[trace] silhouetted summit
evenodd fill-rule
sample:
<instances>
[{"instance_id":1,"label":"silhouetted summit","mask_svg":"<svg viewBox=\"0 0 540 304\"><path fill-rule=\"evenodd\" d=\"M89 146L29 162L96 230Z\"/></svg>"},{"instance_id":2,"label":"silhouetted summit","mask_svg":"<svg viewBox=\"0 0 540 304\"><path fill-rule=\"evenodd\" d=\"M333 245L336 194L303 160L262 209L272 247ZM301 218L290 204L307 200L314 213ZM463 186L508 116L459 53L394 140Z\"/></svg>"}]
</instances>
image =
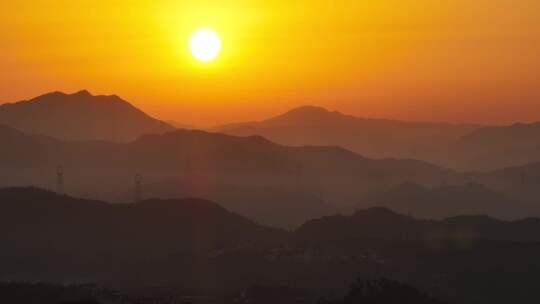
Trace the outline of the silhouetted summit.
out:
<instances>
[{"instance_id":1,"label":"silhouetted summit","mask_svg":"<svg viewBox=\"0 0 540 304\"><path fill-rule=\"evenodd\" d=\"M474 125L439 123L409 122L385 119L373 119L356 117L314 106L303 106L289 111L283 114L262 121L231 124L216 127L217 131L233 135L253 135L258 134L278 143L290 145L325 145L340 146L367 157L376 158L384 158L388 157L424 159L424 156L430 156L430 151L443 144L446 145L478 128Z\"/></svg>"},{"instance_id":2,"label":"silhouetted summit","mask_svg":"<svg viewBox=\"0 0 540 304\"><path fill-rule=\"evenodd\" d=\"M277 123L281 122L286 123L294 123L296 119L301 121L306 122L320 123L322 120L336 118L342 118L346 116L336 111L332 112L322 107L307 105L309 106L304 106L293 109L285 113L267 120L269 122Z\"/></svg>"},{"instance_id":3,"label":"silhouetted summit","mask_svg":"<svg viewBox=\"0 0 540 304\"><path fill-rule=\"evenodd\" d=\"M340 146L370 158L382 158L387 157L420 159L442 166L462 170L492 170L540 161L540 122L532 123L518 123L506 126L485 126L469 124L461 124L421 122L412 122L384 119L372 119L357 117L315 106L303 106L266 120L223 125L216 128L217 131L233 135L251 135L258 134L278 143L290 145L333 145Z\"/></svg>"},{"instance_id":4,"label":"silhouetted summit","mask_svg":"<svg viewBox=\"0 0 540 304\"><path fill-rule=\"evenodd\" d=\"M127 141L132 140L143 134L152 133L162 133L175 128L159 120L154 119L124 100L115 95L106 96L102 95L95 96L85 90L70 94L56 92L48 93L29 100L0 105L0 123L5 124L25 132L44 135L67 140L94 140Z\"/></svg>"}]
</instances>

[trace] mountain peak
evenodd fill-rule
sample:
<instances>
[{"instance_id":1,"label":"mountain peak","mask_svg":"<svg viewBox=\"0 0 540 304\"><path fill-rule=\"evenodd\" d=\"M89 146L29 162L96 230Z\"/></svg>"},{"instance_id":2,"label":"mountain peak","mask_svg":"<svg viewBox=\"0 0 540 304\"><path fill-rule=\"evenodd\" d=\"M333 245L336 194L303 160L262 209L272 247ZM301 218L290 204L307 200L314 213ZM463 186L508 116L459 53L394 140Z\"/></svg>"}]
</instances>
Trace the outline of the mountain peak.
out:
<instances>
[{"instance_id":1,"label":"mountain peak","mask_svg":"<svg viewBox=\"0 0 540 304\"><path fill-rule=\"evenodd\" d=\"M158 134L175 129L171 126L151 117L128 102L115 95L94 95L87 90L81 90L74 93L52 92L30 99L8 104L0 107L0 123L22 131L26 133L40 134L64 140L79 140L84 141L93 140L120 141L124 142L134 140L144 134Z\"/></svg>"},{"instance_id":2,"label":"mountain peak","mask_svg":"<svg viewBox=\"0 0 540 304\"><path fill-rule=\"evenodd\" d=\"M302 117L306 118L313 117L322 117L327 116L333 113L338 113L336 112L332 112L327 109L323 107L310 105L306 105L304 106L298 107L291 110L287 112L280 116L285 116Z\"/></svg>"},{"instance_id":3,"label":"mountain peak","mask_svg":"<svg viewBox=\"0 0 540 304\"><path fill-rule=\"evenodd\" d=\"M88 90L84 89L71 94L60 91L54 91L43 94L28 100L30 102L38 102L38 103L42 102L59 101L59 100L64 101L73 99L77 100L78 98L89 97L95 97ZM14 102L16 103L12 103L12 104L16 104L20 102Z\"/></svg>"},{"instance_id":4,"label":"mountain peak","mask_svg":"<svg viewBox=\"0 0 540 304\"><path fill-rule=\"evenodd\" d=\"M275 117L266 121L277 122L296 122L294 123L303 122L310 122L312 121L319 122L326 119L331 116L341 115L339 112L332 112L323 107L308 105L295 108L285 113Z\"/></svg>"},{"instance_id":5,"label":"mountain peak","mask_svg":"<svg viewBox=\"0 0 540 304\"><path fill-rule=\"evenodd\" d=\"M44 99L53 98L66 97L64 96L68 95L63 92L59 91L54 91L46 93L45 93L28 100L28 101L32 101ZM13 102L15 103L11 103L11 104L15 104L18 102ZM25 101L20 101L23 102Z\"/></svg>"},{"instance_id":6,"label":"mountain peak","mask_svg":"<svg viewBox=\"0 0 540 304\"><path fill-rule=\"evenodd\" d=\"M78 96L93 96L88 90L84 89L82 90L81 90L71 95Z\"/></svg>"},{"instance_id":7,"label":"mountain peak","mask_svg":"<svg viewBox=\"0 0 540 304\"><path fill-rule=\"evenodd\" d=\"M289 113L298 113L311 114L315 114L313 113L319 114L323 113L326 114L330 113L330 111L323 107L311 105L305 105L293 109L287 112L286 114Z\"/></svg>"}]
</instances>

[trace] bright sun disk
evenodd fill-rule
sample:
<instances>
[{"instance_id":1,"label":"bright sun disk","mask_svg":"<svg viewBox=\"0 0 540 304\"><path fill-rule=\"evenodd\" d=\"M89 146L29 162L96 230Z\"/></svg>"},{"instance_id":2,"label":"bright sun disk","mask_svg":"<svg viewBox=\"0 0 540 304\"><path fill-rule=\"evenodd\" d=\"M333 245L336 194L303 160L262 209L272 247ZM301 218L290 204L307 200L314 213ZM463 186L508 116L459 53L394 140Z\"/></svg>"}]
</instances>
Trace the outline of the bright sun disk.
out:
<instances>
[{"instance_id":1,"label":"bright sun disk","mask_svg":"<svg viewBox=\"0 0 540 304\"><path fill-rule=\"evenodd\" d=\"M190 39L189 44L191 51L192 55L197 59L204 62L210 61L216 58L220 51L221 47L221 42L218 35L214 31L207 29L200 29L193 33Z\"/></svg>"}]
</instances>

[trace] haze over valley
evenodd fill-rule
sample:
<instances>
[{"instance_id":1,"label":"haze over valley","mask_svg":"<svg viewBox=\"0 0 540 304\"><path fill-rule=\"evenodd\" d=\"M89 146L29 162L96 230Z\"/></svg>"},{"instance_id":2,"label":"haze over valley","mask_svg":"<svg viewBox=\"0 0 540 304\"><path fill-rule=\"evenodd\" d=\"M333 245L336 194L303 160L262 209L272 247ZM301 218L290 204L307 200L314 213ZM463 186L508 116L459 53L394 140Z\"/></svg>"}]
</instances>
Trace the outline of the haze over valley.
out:
<instances>
[{"instance_id":1,"label":"haze over valley","mask_svg":"<svg viewBox=\"0 0 540 304\"><path fill-rule=\"evenodd\" d=\"M101 1L0 1L0 223L0 304L540 304L540 89L540 4L539 0L367 1L211 1Z\"/></svg>"},{"instance_id":2,"label":"haze over valley","mask_svg":"<svg viewBox=\"0 0 540 304\"><path fill-rule=\"evenodd\" d=\"M56 92L0 107L1 183L0 195L3 232L3 277L15 280L74 281L90 276L91 280L126 292L165 280L195 293L230 294L256 279L238 269L256 269L258 279L271 285L289 285L290 281L276 277L283 262L292 263L299 283L294 287L304 290L319 289L322 293L307 293L302 296L306 302L335 288L344 292L343 285L327 285L320 276L307 280L306 273L298 263L298 255L309 255L310 264L321 267L319 275L345 277L352 283L354 274L338 267L324 270L324 264L345 254L363 257L364 261L353 267L374 275L381 274L375 265L385 265L384 258L403 264L411 246L429 255L462 250L475 255L487 250L501 250L512 256L537 251L537 232L540 228L539 183L540 165L533 151L536 147L535 124L521 124L505 127L406 122L358 118L316 107L302 107L262 122L233 124L206 130L177 128L152 117L116 96L95 96L84 90L70 94ZM449 300L470 300L428 284L427 278L434 275L432 265L410 282L434 297ZM147 259L145 278L126 286L124 280L129 276L141 277L128 268L131 263L140 264L142 258ZM53 272L33 267L36 256L58 269ZM388 269L388 277L400 280L407 270ZM184 270L183 280L174 276L169 267L179 267ZM506 297L502 294L494 298L479 292L478 299L498 301ZM244 254L253 258L249 267L236 260ZM455 261L433 256L436 267ZM447 288L464 288L447 281L438 283ZM227 286L217 282L235 272ZM339 242L338 247L328 251L327 242ZM462 280L460 273L445 269L446 273ZM418 255L412 255L407 263L417 263ZM505 265L517 271L521 264ZM388 253L390 245L398 255ZM121 257L121 261L109 260L114 256ZM502 279L501 284L513 284ZM23 268L8 266L21 264Z\"/></svg>"}]
</instances>

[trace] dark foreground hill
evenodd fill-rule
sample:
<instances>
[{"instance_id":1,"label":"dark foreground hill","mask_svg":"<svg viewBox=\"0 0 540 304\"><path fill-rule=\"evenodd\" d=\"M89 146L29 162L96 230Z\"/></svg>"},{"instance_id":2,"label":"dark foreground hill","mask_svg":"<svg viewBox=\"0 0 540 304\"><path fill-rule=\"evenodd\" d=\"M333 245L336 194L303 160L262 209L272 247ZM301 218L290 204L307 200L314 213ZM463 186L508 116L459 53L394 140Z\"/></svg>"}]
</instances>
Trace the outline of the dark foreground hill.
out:
<instances>
[{"instance_id":1,"label":"dark foreground hill","mask_svg":"<svg viewBox=\"0 0 540 304\"><path fill-rule=\"evenodd\" d=\"M356 281L343 300L328 300L322 299L318 300L304 290L298 290L285 286L270 286L254 285L236 294L223 297L204 297L196 298L178 294L174 295L146 290L135 291L130 294L122 294L117 291L104 289L93 285L65 285L41 283L15 282L0 282L0 302L12 304L129 304L154 303L166 304L185 303L195 304L206 303L241 304L326 304L369 303L374 304L392 304L398 302L404 304L442 304L424 295L414 288L403 283L386 279Z\"/></svg>"},{"instance_id":2,"label":"dark foreground hill","mask_svg":"<svg viewBox=\"0 0 540 304\"><path fill-rule=\"evenodd\" d=\"M295 231L295 235L299 240L312 241L323 241L349 239L375 239L398 240L426 240L449 239L463 239L468 240L481 239L507 241L540 242L540 218L529 218L512 221L505 221L482 215L462 215L439 220L422 220L396 213L384 207L375 207L367 209L360 210L349 216L336 215L309 221Z\"/></svg>"},{"instance_id":3,"label":"dark foreground hill","mask_svg":"<svg viewBox=\"0 0 540 304\"><path fill-rule=\"evenodd\" d=\"M422 294L414 288L406 284L386 279L380 279L376 280L359 280L354 283L349 291L342 300L322 300L319 304L355 304L359 303L376 304L390 304L394 303L405 304L443 304L443 302L436 300Z\"/></svg>"},{"instance_id":4,"label":"dark foreground hill","mask_svg":"<svg viewBox=\"0 0 540 304\"><path fill-rule=\"evenodd\" d=\"M418 220L379 208L363 210L350 217L337 216L312 220L293 232L286 232L257 225L210 202L196 199L180 200L150 200L135 204L117 205L62 196L34 188L11 188L0 190L0 277L6 280L59 282L68 283L93 282L115 289L138 291L151 290L166 294L197 295L191 299L205 299L201 295L219 297L237 292L251 286L290 286L279 290L300 290L309 298L343 298L353 280L385 277L411 284L431 297L454 303L538 303L537 283L540 278L540 264L539 220L532 219L510 222L501 221L482 216L461 216L439 221Z\"/></svg>"},{"instance_id":5,"label":"dark foreground hill","mask_svg":"<svg viewBox=\"0 0 540 304\"><path fill-rule=\"evenodd\" d=\"M53 92L39 96L33 99L0 105L0 124L4 124L25 132L44 135L66 140L77 140L81 141L94 140L123 141L131 141L144 134L161 133L175 129L166 123L149 116L126 101L115 95L107 96L101 95L95 96L84 90L73 94L67 94L60 92Z\"/></svg>"},{"instance_id":6,"label":"dark foreground hill","mask_svg":"<svg viewBox=\"0 0 540 304\"><path fill-rule=\"evenodd\" d=\"M152 257L189 252L205 251L273 241L284 235L280 231L260 226L245 218L232 213L212 202L198 199L156 200L149 200L134 204L114 204L73 198L34 188L8 188L0 190L0 241L3 249L0 256L24 256L28 255L45 256L52 254L87 256Z\"/></svg>"},{"instance_id":7,"label":"dark foreground hill","mask_svg":"<svg viewBox=\"0 0 540 304\"><path fill-rule=\"evenodd\" d=\"M285 241L288 236L304 240L361 239L390 239L415 240L460 238L531 242L540 241L540 219L534 218L512 221L505 221L481 215L462 215L439 220L422 220L396 213L386 208L378 207L361 210L349 216L338 215L309 220L289 235L283 231L258 225L248 219L230 212L215 203L199 199L173 199L165 200L153 199L131 204L112 204L75 198L35 188L0 188L0 241L13 244L5 247L2 254L15 254L20 250L32 248L34 252L52 250L63 252L78 251L82 254L113 254L133 256L203 250L203 251L249 244L267 244L278 241Z\"/></svg>"},{"instance_id":8,"label":"dark foreground hill","mask_svg":"<svg viewBox=\"0 0 540 304\"><path fill-rule=\"evenodd\" d=\"M39 283L17 282L0 282L0 300L2 303L19 304L97 304L101 303L96 300L95 292L98 291L85 286L67 286Z\"/></svg>"}]
</instances>

